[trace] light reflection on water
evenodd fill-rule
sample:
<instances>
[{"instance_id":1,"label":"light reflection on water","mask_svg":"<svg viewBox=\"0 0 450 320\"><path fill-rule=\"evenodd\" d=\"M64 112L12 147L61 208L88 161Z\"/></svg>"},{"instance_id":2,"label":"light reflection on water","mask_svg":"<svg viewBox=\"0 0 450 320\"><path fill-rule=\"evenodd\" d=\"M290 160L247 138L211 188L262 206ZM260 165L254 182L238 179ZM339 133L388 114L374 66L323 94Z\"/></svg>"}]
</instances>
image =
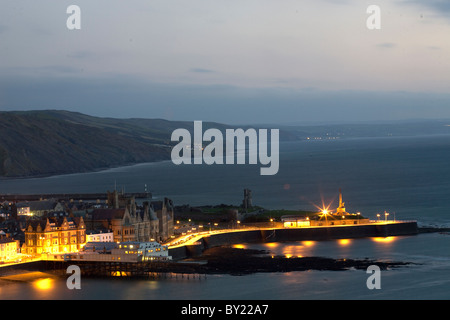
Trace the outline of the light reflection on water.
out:
<instances>
[{"instance_id":1,"label":"light reflection on water","mask_svg":"<svg viewBox=\"0 0 450 320\"><path fill-rule=\"evenodd\" d=\"M36 280L33 282L32 283L34 287L35 288L39 291L44 291L51 290L54 286L54 281L56 280L49 278L43 278L45 279L40 279Z\"/></svg>"},{"instance_id":2,"label":"light reflection on water","mask_svg":"<svg viewBox=\"0 0 450 320\"><path fill-rule=\"evenodd\" d=\"M368 256L377 256L376 253L388 254L391 250L394 242L403 237L383 237L356 239L340 239L325 241L300 241L280 243L275 242L259 244L237 244L233 246L236 248L250 248L264 250L268 251L272 255L279 255L289 257L326 256L336 258L364 258Z\"/></svg>"}]
</instances>

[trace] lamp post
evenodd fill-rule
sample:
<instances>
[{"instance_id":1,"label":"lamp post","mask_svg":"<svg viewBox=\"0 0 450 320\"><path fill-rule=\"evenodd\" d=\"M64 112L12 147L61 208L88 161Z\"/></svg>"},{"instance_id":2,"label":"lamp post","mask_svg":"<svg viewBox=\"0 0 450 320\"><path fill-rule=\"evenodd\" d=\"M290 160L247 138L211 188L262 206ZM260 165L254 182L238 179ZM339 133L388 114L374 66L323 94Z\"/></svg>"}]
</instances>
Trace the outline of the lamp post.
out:
<instances>
[{"instance_id":1,"label":"lamp post","mask_svg":"<svg viewBox=\"0 0 450 320\"><path fill-rule=\"evenodd\" d=\"M389 214L389 213L385 211L385 223L387 223L387 217Z\"/></svg>"},{"instance_id":2,"label":"lamp post","mask_svg":"<svg viewBox=\"0 0 450 320\"><path fill-rule=\"evenodd\" d=\"M327 218L328 212L328 210L327 209L323 209L322 213L325 217L326 222L326 226L328 226Z\"/></svg>"}]
</instances>

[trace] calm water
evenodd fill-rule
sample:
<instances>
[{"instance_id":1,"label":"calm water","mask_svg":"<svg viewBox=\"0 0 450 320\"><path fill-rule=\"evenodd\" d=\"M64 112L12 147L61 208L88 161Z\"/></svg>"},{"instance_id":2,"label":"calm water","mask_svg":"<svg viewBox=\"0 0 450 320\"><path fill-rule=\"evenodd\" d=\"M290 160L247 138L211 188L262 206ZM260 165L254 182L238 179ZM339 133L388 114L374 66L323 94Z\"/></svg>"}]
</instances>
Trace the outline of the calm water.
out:
<instances>
[{"instance_id":1,"label":"calm water","mask_svg":"<svg viewBox=\"0 0 450 320\"><path fill-rule=\"evenodd\" d=\"M337 205L338 188L342 188L347 211L354 212L358 211L371 218L386 210L399 219L415 219L422 225L450 226L450 169L448 165L450 158L450 135L420 137L382 138L282 143L280 147L280 170L276 176L259 176L259 165L207 165L176 166L169 162L136 165L92 173L67 175L44 178L0 181L0 193L103 192L113 189L115 184L126 191L143 191L145 183L157 198L168 196L177 204L238 204L242 201L243 189L250 188L253 192L253 203L269 208L302 209L314 209L314 205L333 202L332 208ZM73 291L67 289L64 280L45 280L44 285L34 282L7 283L0 286L0 299L68 299L72 298L85 299L450 299L450 235L436 233L405 237L396 237L382 241L378 239L362 239L343 241L303 242L253 245L252 247L263 248L275 254L298 256L325 256L347 258L366 258L413 262L418 264L382 272L381 290L369 290L366 286L367 274L359 269L342 272L303 272L256 274L239 277L224 275L192 280L178 278L138 281L83 280L81 290Z\"/></svg>"}]
</instances>

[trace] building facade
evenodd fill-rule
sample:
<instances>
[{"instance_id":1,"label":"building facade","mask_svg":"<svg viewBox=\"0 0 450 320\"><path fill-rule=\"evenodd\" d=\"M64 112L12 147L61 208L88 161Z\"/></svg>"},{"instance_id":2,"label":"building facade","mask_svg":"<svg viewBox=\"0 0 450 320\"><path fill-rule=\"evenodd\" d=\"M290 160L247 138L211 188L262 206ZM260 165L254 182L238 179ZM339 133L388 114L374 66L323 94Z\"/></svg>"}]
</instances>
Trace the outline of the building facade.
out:
<instances>
[{"instance_id":1,"label":"building facade","mask_svg":"<svg viewBox=\"0 0 450 320\"><path fill-rule=\"evenodd\" d=\"M17 259L20 247L19 242L18 240L6 239L0 239L0 262L4 263L5 262L13 261Z\"/></svg>"},{"instance_id":2,"label":"building facade","mask_svg":"<svg viewBox=\"0 0 450 320\"><path fill-rule=\"evenodd\" d=\"M41 201L31 201L21 202L16 204L18 216L19 215L42 217L48 214L55 212L64 212L66 207L57 201L53 200L43 200Z\"/></svg>"},{"instance_id":3,"label":"building facade","mask_svg":"<svg viewBox=\"0 0 450 320\"><path fill-rule=\"evenodd\" d=\"M112 249L111 253L117 255L135 255L137 261L165 260L170 260L173 258L169 255L168 246L164 246L156 242L137 242L133 241L131 242L124 242L119 244L118 248Z\"/></svg>"},{"instance_id":4,"label":"building facade","mask_svg":"<svg viewBox=\"0 0 450 320\"><path fill-rule=\"evenodd\" d=\"M114 199L118 199L116 195L112 195L112 202L110 208L105 208L95 209L91 212L87 214L85 219L87 226L90 230L103 229L110 229L113 233L114 241L119 242L136 241L140 242L163 241L169 238L173 235L173 206L171 200L167 199L163 201L151 202L144 202L143 205L138 207L133 197L125 201L122 198L119 205Z\"/></svg>"},{"instance_id":5,"label":"building facade","mask_svg":"<svg viewBox=\"0 0 450 320\"><path fill-rule=\"evenodd\" d=\"M154 239L159 241L163 241L169 239L174 233L174 211L173 204L172 200L165 197L163 201L155 201L151 202L150 207L151 211L155 213L158 220L159 229L159 233Z\"/></svg>"},{"instance_id":6,"label":"building facade","mask_svg":"<svg viewBox=\"0 0 450 320\"><path fill-rule=\"evenodd\" d=\"M107 232L88 232L86 235L86 242L113 242L114 240L114 236L113 232L105 231Z\"/></svg>"},{"instance_id":7,"label":"building facade","mask_svg":"<svg viewBox=\"0 0 450 320\"><path fill-rule=\"evenodd\" d=\"M30 222L27 227L25 233L25 240L22 249L22 253L33 256L38 256L45 253L55 253L78 252L86 242L86 233L84 221L82 217L76 218L67 217L59 218L52 218L48 218Z\"/></svg>"}]
</instances>

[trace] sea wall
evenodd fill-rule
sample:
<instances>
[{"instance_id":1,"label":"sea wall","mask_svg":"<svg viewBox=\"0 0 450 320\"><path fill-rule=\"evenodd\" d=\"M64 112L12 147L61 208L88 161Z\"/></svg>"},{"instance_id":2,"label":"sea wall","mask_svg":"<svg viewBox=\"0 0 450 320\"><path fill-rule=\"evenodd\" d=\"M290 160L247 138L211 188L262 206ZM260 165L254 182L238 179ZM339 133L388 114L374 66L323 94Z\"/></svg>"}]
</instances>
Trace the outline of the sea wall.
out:
<instances>
[{"instance_id":1,"label":"sea wall","mask_svg":"<svg viewBox=\"0 0 450 320\"><path fill-rule=\"evenodd\" d=\"M211 234L204 237L195 245L184 246L171 249L170 247L169 252L173 259L182 259L200 255L205 249L217 246L228 245L243 243L276 242L314 240L318 241L322 240L359 238L370 237L382 237L406 235L413 235L418 233L417 222L412 221L402 222L383 224L372 224L344 226L302 228L283 228L252 230L215 234Z\"/></svg>"}]
</instances>

